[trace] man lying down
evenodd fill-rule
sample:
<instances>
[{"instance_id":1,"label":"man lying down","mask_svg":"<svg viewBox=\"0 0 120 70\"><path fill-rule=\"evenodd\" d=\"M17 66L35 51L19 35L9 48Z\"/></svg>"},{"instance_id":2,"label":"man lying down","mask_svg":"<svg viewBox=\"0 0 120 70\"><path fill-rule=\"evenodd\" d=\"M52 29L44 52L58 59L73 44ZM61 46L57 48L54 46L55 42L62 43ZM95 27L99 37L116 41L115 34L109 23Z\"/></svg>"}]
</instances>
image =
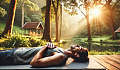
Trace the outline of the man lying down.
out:
<instances>
[{"instance_id":1,"label":"man lying down","mask_svg":"<svg viewBox=\"0 0 120 70\"><path fill-rule=\"evenodd\" d=\"M24 48L17 48L11 49L1 50L0 53L0 65L13 65L18 64L16 65L21 64L19 65L24 64L29 64L33 67L38 67L53 66L66 65L66 63L69 59L67 58L70 58L74 60L72 61L79 62L88 62L89 60L88 55L88 51L87 49L82 47L78 45L70 46L72 47L65 50L61 48L54 46L54 44L52 43L48 43L45 45L40 47Z\"/></svg>"}]
</instances>

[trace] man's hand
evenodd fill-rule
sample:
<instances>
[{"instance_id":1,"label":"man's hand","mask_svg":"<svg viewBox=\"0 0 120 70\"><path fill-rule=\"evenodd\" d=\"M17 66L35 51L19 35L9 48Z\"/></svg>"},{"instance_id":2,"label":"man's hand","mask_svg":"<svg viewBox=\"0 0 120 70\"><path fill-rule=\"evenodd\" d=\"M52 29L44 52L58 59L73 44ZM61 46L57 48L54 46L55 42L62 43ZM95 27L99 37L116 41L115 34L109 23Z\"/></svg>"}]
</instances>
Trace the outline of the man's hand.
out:
<instances>
[{"instance_id":1,"label":"man's hand","mask_svg":"<svg viewBox=\"0 0 120 70\"><path fill-rule=\"evenodd\" d=\"M52 43L47 43L46 46L47 44L48 48L52 49L57 47Z\"/></svg>"},{"instance_id":2,"label":"man's hand","mask_svg":"<svg viewBox=\"0 0 120 70\"><path fill-rule=\"evenodd\" d=\"M47 49L48 47L48 45L44 45L41 50L43 50L43 51Z\"/></svg>"}]
</instances>

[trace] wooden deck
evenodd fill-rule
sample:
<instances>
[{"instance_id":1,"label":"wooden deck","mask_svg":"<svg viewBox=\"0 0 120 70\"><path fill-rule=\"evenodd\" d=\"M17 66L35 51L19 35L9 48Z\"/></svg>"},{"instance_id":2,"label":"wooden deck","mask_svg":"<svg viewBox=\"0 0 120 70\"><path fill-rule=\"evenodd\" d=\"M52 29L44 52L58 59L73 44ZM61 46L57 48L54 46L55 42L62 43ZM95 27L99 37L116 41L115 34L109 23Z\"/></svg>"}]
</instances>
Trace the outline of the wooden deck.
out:
<instances>
[{"instance_id":1,"label":"wooden deck","mask_svg":"<svg viewBox=\"0 0 120 70\"><path fill-rule=\"evenodd\" d=\"M89 55L90 59L91 58L100 64L107 69L112 70L120 70L120 55Z\"/></svg>"}]
</instances>

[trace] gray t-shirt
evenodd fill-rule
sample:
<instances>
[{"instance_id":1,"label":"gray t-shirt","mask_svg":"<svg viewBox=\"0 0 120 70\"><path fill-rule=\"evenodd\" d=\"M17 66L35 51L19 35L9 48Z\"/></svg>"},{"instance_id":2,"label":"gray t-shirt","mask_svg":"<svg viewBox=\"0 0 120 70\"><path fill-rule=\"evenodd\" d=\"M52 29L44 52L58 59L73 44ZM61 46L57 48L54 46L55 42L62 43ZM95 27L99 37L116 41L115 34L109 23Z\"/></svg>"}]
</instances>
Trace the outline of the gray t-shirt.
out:
<instances>
[{"instance_id":1,"label":"gray t-shirt","mask_svg":"<svg viewBox=\"0 0 120 70\"><path fill-rule=\"evenodd\" d=\"M17 49L14 53L14 64L30 64L30 63L33 58L42 47L43 46L39 47L27 48L21 48ZM51 55L53 52L63 53L64 57L65 55L65 61L60 65L64 65L66 63L67 57L60 49L46 49L43 55L43 57L47 57Z\"/></svg>"},{"instance_id":2,"label":"gray t-shirt","mask_svg":"<svg viewBox=\"0 0 120 70\"><path fill-rule=\"evenodd\" d=\"M17 64L30 64L30 62L37 53L42 47L36 47L32 48L21 48L17 49L14 53L14 63Z\"/></svg>"}]
</instances>

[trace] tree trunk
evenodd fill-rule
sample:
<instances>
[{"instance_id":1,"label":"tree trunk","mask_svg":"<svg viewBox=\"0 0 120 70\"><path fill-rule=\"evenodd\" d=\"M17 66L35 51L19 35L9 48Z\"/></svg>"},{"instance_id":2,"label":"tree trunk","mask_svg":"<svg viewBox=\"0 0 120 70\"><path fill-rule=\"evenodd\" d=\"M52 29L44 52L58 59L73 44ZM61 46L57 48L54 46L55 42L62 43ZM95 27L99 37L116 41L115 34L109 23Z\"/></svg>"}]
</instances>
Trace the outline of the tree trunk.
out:
<instances>
[{"instance_id":1,"label":"tree trunk","mask_svg":"<svg viewBox=\"0 0 120 70\"><path fill-rule=\"evenodd\" d=\"M58 24L59 26L58 21L58 10L55 14L56 26L56 42L60 41L59 40L59 29Z\"/></svg>"},{"instance_id":2,"label":"tree trunk","mask_svg":"<svg viewBox=\"0 0 120 70\"><path fill-rule=\"evenodd\" d=\"M86 9L86 16L87 14L86 18L87 22L88 34L88 40L91 40L90 30L89 19L89 9Z\"/></svg>"},{"instance_id":3,"label":"tree trunk","mask_svg":"<svg viewBox=\"0 0 120 70\"><path fill-rule=\"evenodd\" d=\"M112 39L116 39L117 37L115 33L115 30L113 17L113 12L109 1L107 7L108 5L108 8L110 17L111 23L110 22L111 26L111 29Z\"/></svg>"},{"instance_id":4,"label":"tree trunk","mask_svg":"<svg viewBox=\"0 0 120 70\"><path fill-rule=\"evenodd\" d=\"M62 37L62 5L60 5L60 40Z\"/></svg>"},{"instance_id":5,"label":"tree trunk","mask_svg":"<svg viewBox=\"0 0 120 70\"><path fill-rule=\"evenodd\" d=\"M53 0L52 2L54 9L55 13L55 17L56 27L56 40L54 41L59 42L59 29L58 16L58 10L59 0L57 0L57 6L56 8Z\"/></svg>"},{"instance_id":6,"label":"tree trunk","mask_svg":"<svg viewBox=\"0 0 120 70\"><path fill-rule=\"evenodd\" d=\"M21 30L24 24L24 0L23 0L22 5L22 19Z\"/></svg>"},{"instance_id":7,"label":"tree trunk","mask_svg":"<svg viewBox=\"0 0 120 70\"><path fill-rule=\"evenodd\" d=\"M111 28L112 39L117 39L117 35L115 34L115 30L113 17L113 10L115 6L117 3L114 4L113 9L110 4L111 2L111 0L107 0L109 1L106 1L107 9L108 7L110 17L111 23L110 22ZM119 2L118 0L117 2Z\"/></svg>"},{"instance_id":8,"label":"tree trunk","mask_svg":"<svg viewBox=\"0 0 120 70\"><path fill-rule=\"evenodd\" d=\"M5 34L9 34L8 35L12 34L12 29L14 21L16 8L17 0L11 0L10 4L8 17L5 29L4 30L4 31L1 36L3 37Z\"/></svg>"},{"instance_id":9,"label":"tree trunk","mask_svg":"<svg viewBox=\"0 0 120 70\"><path fill-rule=\"evenodd\" d=\"M110 17L111 23L111 27L112 39L116 39L115 30L113 18L113 14L111 10L110 12Z\"/></svg>"},{"instance_id":10,"label":"tree trunk","mask_svg":"<svg viewBox=\"0 0 120 70\"><path fill-rule=\"evenodd\" d=\"M51 27L50 23L51 15L51 6L52 0L46 0L46 10L45 21L45 25L43 37L42 39L46 39L44 40L51 42L51 31L50 27Z\"/></svg>"}]
</instances>

